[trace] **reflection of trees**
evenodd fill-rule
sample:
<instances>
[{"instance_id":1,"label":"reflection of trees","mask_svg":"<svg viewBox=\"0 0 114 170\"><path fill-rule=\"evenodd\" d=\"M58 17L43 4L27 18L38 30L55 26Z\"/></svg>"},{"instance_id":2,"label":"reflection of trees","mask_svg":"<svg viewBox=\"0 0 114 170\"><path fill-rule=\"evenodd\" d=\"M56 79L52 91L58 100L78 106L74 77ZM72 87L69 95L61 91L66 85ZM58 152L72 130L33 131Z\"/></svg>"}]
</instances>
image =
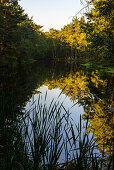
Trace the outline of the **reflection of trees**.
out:
<instances>
[{"instance_id":1,"label":"reflection of trees","mask_svg":"<svg viewBox=\"0 0 114 170\"><path fill-rule=\"evenodd\" d=\"M7 69L5 68L0 70L0 152L0 169L9 169L10 166L15 168L18 167L18 169L23 169L20 164L21 162L24 167L28 160L26 160L27 158L24 146L22 141L22 133L20 129L18 115L23 113L19 111L21 110L21 109L25 104L32 96L34 90L41 86L45 81L48 77L48 79L53 75L50 75L50 72L54 69L49 67L49 64L45 63L45 64L39 62L40 64L36 63L22 67L11 68ZM29 169L29 165L30 164L26 165L27 169Z\"/></svg>"},{"instance_id":2,"label":"reflection of trees","mask_svg":"<svg viewBox=\"0 0 114 170\"><path fill-rule=\"evenodd\" d=\"M101 152L104 148L106 150L108 154L112 153L113 149L113 144L112 139L113 141L113 113L111 112L110 107L112 105L108 106L108 105L104 100L103 101L99 101L96 103L93 102L91 106L90 105L88 110L85 110L85 117L88 117L88 115L90 119L89 120L90 124L89 129L90 129L95 133L96 141L97 139L97 144L99 144L99 149Z\"/></svg>"},{"instance_id":3,"label":"reflection of trees","mask_svg":"<svg viewBox=\"0 0 114 170\"><path fill-rule=\"evenodd\" d=\"M110 76L109 78L104 77L106 78L101 77L99 72L97 71L92 71L91 73L85 72L81 70L82 71L79 71L74 74L69 74L65 77L59 78L61 79L56 79L45 83L49 88L50 89L60 87L58 88L62 89L66 86L65 90L62 92L68 95L72 101L74 101L78 100L79 103L84 106L84 116L85 118L89 117L90 126L89 127L95 134L97 140L97 144L99 144L99 150L105 149L107 151L108 155L112 149L113 145L112 144L113 132L112 128L113 124L113 114L111 110L112 107L113 109L112 89L112 78L114 77Z\"/></svg>"},{"instance_id":4,"label":"reflection of trees","mask_svg":"<svg viewBox=\"0 0 114 170\"><path fill-rule=\"evenodd\" d=\"M0 67L0 122L1 126L4 126L4 123L6 119L13 121L15 121L16 118L19 114L20 109L25 106L26 102L31 99L32 96L36 89L43 85L46 80L50 80L56 77L56 78L67 73L71 68L72 67L68 65L67 66L65 62L48 62L39 61L38 63L34 63L30 65L27 65L16 67L5 68L1 69Z\"/></svg>"},{"instance_id":5,"label":"reflection of trees","mask_svg":"<svg viewBox=\"0 0 114 170\"><path fill-rule=\"evenodd\" d=\"M75 101L75 100L79 99L77 100L79 101L83 98L87 96L90 92L88 86L88 78L86 74L82 71L78 71L80 72L76 72L75 74L68 74L68 76L67 77L63 77L59 79L50 81L51 82L46 82L45 84L49 86L49 90L50 89L57 87L60 87L58 88L63 89L66 85L66 87L63 93L68 94L66 95L70 96L71 100Z\"/></svg>"},{"instance_id":6,"label":"reflection of trees","mask_svg":"<svg viewBox=\"0 0 114 170\"><path fill-rule=\"evenodd\" d=\"M45 64L41 66L41 63L37 64L33 64L33 66L27 66L27 68L23 67L18 69L13 69L10 71L6 69L2 71L0 78L0 130L5 126L6 121L16 122L16 117L18 116L20 108L24 105L26 101L30 99L32 95L34 90L43 84L48 85L49 89L60 87L59 88L65 90L62 92L69 96L71 100L75 102L77 100L84 108L85 113L84 116L85 118L89 117L90 127L95 133L96 137L99 141L98 141L101 151L104 143L104 148L109 152L112 142L112 132L113 116L112 112L113 110L112 81L113 77L108 75L108 78L104 75L98 72L99 71L86 72L82 70L74 72L76 73L71 72L68 74L66 74L75 67L71 66L62 63L60 64L54 63L49 66L49 63ZM79 70L76 64L75 69ZM67 87L64 89L65 86Z\"/></svg>"}]
</instances>

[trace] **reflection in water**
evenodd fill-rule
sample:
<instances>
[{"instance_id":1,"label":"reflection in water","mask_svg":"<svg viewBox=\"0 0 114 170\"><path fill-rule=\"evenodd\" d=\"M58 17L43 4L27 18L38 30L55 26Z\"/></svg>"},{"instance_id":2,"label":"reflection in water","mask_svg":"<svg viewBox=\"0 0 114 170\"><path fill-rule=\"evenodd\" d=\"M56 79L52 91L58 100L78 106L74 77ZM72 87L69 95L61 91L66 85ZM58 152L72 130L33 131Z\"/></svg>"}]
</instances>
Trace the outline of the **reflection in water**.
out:
<instances>
[{"instance_id":1,"label":"reflection in water","mask_svg":"<svg viewBox=\"0 0 114 170\"><path fill-rule=\"evenodd\" d=\"M71 100L75 102L78 99L78 103L84 107L84 112L83 117L85 118L89 118L90 126L88 127L92 130L90 131L95 133L96 140L98 145L98 149L102 152L103 149L105 149L107 153L107 154L111 155L113 151L113 109L112 111L113 105L113 95L112 97L113 89L112 78L114 77L110 75L110 77L106 78L100 77L100 72L99 74L98 70L89 72L83 70L79 70L79 71L71 73L64 77L57 79L53 79L52 81L48 81L44 84L48 85L49 89L57 88L58 86L61 90L62 89L66 86L65 91L64 89L63 93L69 96Z\"/></svg>"},{"instance_id":2,"label":"reflection in water","mask_svg":"<svg viewBox=\"0 0 114 170\"><path fill-rule=\"evenodd\" d=\"M111 74L105 73L101 70L85 70L85 68L80 67L79 63L74 65L69 65L65 63L59 62L61 63L53 63L52 62L50 66L49 63L45 63L33 64L33 66L6 69L0 70L0 132L0 147L2 147L2 153L4 153L6 160L9 160L15 149L13 148L17 147L16 142L20 143L17 149L18 151L20 147L23 148L21 132L19 131L17 119L22 112L21 111L24 106L28 104L32 96L35 101L35 97L40 94L43 94L42 88L45 87L45 91L48 85L48 92L54 91L54 97L59 94L56 92L59 91L59 93L63 88L63 96L67 95L66 101L66 108L67 106L71 107L71 104L78 102L77 108L79 112L74 115L73 119L77 119L77 115L83 114L84 119L89 118L89 127L95 134L98 146L99 151L102 152L102 148L106 150L107 154L112 155L113 143L112 141L113 137L113 117L114 105L113 92L113 75ZM12 126L14 123L17 129L14 133ZM19 156L17 156L15 161L17 161ZM48 95L48 100L51 98ZM57 90L58 87L61 90ZM40 89L37 92L36 89ZM79 109L79 105L81 106Z\"/></svg>"}]
</instances>

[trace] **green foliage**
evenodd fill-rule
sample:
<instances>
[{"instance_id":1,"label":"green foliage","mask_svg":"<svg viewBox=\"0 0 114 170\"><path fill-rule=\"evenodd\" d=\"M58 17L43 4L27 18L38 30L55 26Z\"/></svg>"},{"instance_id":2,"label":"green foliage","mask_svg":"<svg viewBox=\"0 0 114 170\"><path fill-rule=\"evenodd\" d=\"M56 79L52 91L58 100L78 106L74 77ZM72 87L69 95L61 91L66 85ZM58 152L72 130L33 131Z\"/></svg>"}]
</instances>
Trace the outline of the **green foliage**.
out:
<instances>
[{"instance_id":1,"label":"green foliage","mask_svg":"<svg viewBox=\"0 0 114 170\"><path fill-rule=\"evenodd\" d=\"M0 55L2 56L0 59L1 60L7 61L2 63L7 63L10 61L16 63L21 63L21 61L30 61L30 58L38 60L41 59L47 59L66 58L75 59L87 56L87 58L93 59L104 60L108 60L112 61L113 57L113 6L114 2L111 0L94 0L87 1L87 4L92 4L91 10L86 13L87 19L83 16L80 19L80 20L75 17L70 24L66 25L60 30L50 29L50 31L45 33L42 30L42 26L35 24L32 19L28 18L27 14L25 14L23 9L18 5L18 0L12 0L10 1L4 1L0 3Z\"/></svg>"},{"instance_id":2,"label":"green foliage","mask_svg":"<svg viewBox=\"0 0 114 170\"><path fill-rule=\"evenodd\" d=\"M3 53L9 51L10 54L12 50L15 50L15 46L14 44L16 43L17 39L17 24L21 22L27 18L27 16L23 14L23 12L22 8L18 5L17 1L11 1L7 3L0 4L0 20L1 18L0 27L0 41L1 47L0 52Z\"/></svg>"},{"instance_id":3,"label":"green foliage","mask_svg":"<svg viewBox=\"0 0 114 170\"><path fill-rule=\"evenodd\" d=\"M114 73L114 68L110 67L108 67L107 70L107 72Z\"/></svg>"},{"instance_id":4,"label":"green foliage","mask_svg":"<svg viewBox=\"0 0 114 170\"><path fill-rule=\"evenodd\" d=\"M111 60L113 57L113 7L114 3L113 0L93 0L95 1L91 0L88 2L93 5L91 12L87 13L88 21L89 19L88 24L91 23L92 25L92 29L90 33L88 31L88 40L91 42L89 47L91 52L96 53L96 56L99 55L98 58L100 59L104 58L109 59Z\"/></svg>"},{"instance_id":5,"label":"green foliage","mask_svg":"<svg viewBox=\"0 0 114 170\"><path fill-rule=\"evenodd\" d=\"M15 62L17 62L21 63L21 60L25 61L30 59L31 58L33 59L46 58L50 56L52 57L50 58L68 57L72 56L73 58L77 57L77 53L84 51L87 45L86 36L86 35L82 29L81 29L79 20L77 18L73 20L71 24L66 25L61 31L50 29L49 33L43 33L41 29L42 27L38 25L37 25L30 19L28 17L25 13L24 15L24 11L18 4L18 0L13 1L13 0L6 3L1 3L0 6L0 17L1 21L0 34L0 43L1 45L0 54L5 56L1 59L8 60L12 59L12 55L14 56L15 54ZM84 19L85 18L81 19L81 24L85 23Z\"/></svg>"},{"instance_id":6,"label":"green foliage","mask_svg":"<svg viewBox=\"0 0 114 170\"><path fill-rule=\"evenodd\" d=\"M93 64L90 62L86 63L81 65L86 66L86 68L92 68Z\"/></svg>"},{"instance_id":7,"label":"green foliage","mask_svg":"<svg viewBox=\"0 0 114 170\"><path fill-rule=\"evenodd\" d=\"M30 58L33 59L46 56L47 50L47 46L48 48L47 41L47 40L44 35L40 30L42 27L33 23L32 19L29 19L27 15L25 13L24 15L24 10L18 5L18 1L17 0L13 1L13 0L6 3L0 3L0 21L1 19L0 26L0 52L1 56L4 56L0 59L8 60L12 59L12 55L14 56L15 54L15 60L18 60L16 61L21 62L21 60L29 60Z\"/></svg>"}]
</instances>

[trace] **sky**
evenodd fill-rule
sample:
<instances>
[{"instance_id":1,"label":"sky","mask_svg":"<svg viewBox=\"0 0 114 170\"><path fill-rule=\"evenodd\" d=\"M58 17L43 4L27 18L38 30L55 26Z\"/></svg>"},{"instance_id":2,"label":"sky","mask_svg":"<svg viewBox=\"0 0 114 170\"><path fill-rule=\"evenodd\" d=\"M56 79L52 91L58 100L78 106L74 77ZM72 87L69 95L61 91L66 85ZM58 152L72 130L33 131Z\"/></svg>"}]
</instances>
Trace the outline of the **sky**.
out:
<instances>
[{"instance_id":1,"label":"sky","mask_svg":"<svg viewBox=\"0 0 114 170\"><path fill-rule=\"evenodd\" d=\"M68 24L72 21L72 17L76 15L83 6L81 5L80 0L20 0L19 3L23 8L30 18L31 17L33 16L33 21L37 24L43 26L44 31L49 31L50 28L59 29L59 30L64 27L63 26Z\"/></svg>"}]
</instances>

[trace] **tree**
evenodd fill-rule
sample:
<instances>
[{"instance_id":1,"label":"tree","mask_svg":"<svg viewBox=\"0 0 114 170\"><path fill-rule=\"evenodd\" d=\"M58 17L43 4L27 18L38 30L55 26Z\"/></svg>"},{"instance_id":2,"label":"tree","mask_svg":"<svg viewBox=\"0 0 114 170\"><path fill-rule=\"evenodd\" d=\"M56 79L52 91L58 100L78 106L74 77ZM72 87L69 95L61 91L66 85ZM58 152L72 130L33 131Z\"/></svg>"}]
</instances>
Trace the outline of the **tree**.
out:
<instances>
[{"instance_id":1,"label":"tree","mask_svg":"<svg viewBox=\"0 0 114 170\"><path fill-rule=\"evenodd\" d=\"M90 12L87 13L87 15L89 22L92 26L92 28L91 33L89 37L89 41L91 42L90 49L92 49L94 53L96 50L99 54L100 58L105 56L107 58L111 57L111 56L113 53L113 19L113 9L114 1L112 0L90 0L89 3L93 5L93 7Z\"/></svg>"},{"instance_id":2,"label":"tree","mask_svg":"<svg viewBox=\"0 0 114 170\"><path fill-rule=\"evenodd\" d=\"M10 0L12 1L7 1L7 3L3 1L4 2L0 4L0 22L1 20L0 25L0 45L1 47L0 52L2 53L9 52L9 53L13 50L15 50L15 44L17 40L16 34L18 26L17 24L22 22L23 21L27 19L27 15L24 14L22 8L18 5L18 1L16 0Z\"/></svg>"}]
</instances>

